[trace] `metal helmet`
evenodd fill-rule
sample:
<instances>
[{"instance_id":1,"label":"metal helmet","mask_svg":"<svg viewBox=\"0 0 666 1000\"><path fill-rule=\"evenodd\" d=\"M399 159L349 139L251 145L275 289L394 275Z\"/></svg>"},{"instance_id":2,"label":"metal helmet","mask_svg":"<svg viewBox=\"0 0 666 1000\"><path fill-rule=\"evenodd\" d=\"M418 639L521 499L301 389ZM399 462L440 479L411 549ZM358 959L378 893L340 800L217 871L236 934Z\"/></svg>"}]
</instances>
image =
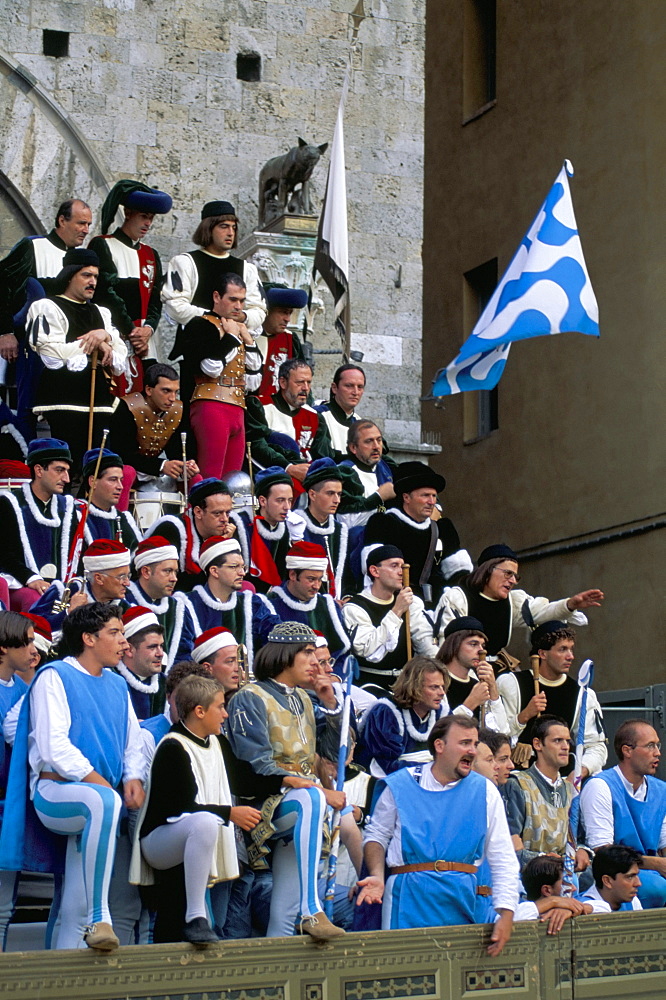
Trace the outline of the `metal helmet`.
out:
<instances>
[{"instance_id":1,"label":"metal helmet","mask_svg":"<svg viewBox=\"0 0 666 1000\"><path fill-rule=\"evenodd\" d=\"M224 477L224 481L230 491L232 498L232 509L238 509L253 505L252 486L249 474L241 470L228 472Z\"/></svg>"}]
</instances>

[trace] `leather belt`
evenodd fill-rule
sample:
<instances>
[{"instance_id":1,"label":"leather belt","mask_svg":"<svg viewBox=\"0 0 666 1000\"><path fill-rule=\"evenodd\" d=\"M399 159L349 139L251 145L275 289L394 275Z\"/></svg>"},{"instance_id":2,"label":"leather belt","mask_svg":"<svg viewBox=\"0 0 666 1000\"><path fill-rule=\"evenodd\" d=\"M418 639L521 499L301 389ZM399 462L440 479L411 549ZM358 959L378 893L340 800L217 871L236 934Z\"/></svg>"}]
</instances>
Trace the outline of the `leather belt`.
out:
<instances>
[{"instance_id":1,"label":"leather belt","mask_svg":"<svg viewBox=\"0 0 666 1000\"><path fill-rule=\"evenodd\" d=\"M437 861L427 862L398 866L390 869L390 874L395 875L408 873L429 871L444 872L450 871L471 874L477 874L478 870L477 866L464 863L449 862L444 860L435 860Z\"/></svg>"},{"instance_id":2,"label":"leather belt","mask_svg":"<svg viewBox=\"0 0 666 1000\"><path fill-rule=\"evenodd\" d=\"M69 780L64 778L56 772L48 771L42 771L39 775L39 780L51 780L63 783Z\"/></svg>"},{"instance_id":3,"label":"leather belt","mask_svg":"<svg viewBox=\"0 0 666 1000\"><path fill-rule=\"evenodd\" d=\"M195 384L200 385L208 383L216 384L220 386L245 388L245 378L243 377L220 376L217 378L212 377L197 376L195 379Z\"/></svg>"},{"instance_id":4,"label":"leather belt","mask_svg":"<svg viewBox=\"0 0 666 1000\"><path fill-rule=\"evenodd\" d=\"M476 890L476 894L480 896L489 897L492 895L492 889L490 886L482 885L477 885Z\"/></svg>"}]
</instances>

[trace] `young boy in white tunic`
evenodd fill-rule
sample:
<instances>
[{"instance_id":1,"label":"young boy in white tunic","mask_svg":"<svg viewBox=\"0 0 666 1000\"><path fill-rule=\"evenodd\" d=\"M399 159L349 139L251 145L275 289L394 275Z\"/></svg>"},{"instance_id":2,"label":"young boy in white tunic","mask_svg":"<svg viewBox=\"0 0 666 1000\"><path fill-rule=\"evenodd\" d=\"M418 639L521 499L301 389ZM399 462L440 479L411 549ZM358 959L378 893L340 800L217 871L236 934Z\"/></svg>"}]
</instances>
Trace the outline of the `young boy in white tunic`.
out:
<instances>
[{"instance_id":1,"label":"young boy in white tunic","mask_svg":"<svg viewBox=\"0 0 666 1000\"><path fill-rule=\"evenodd\" d=\"M260 812L251 806L233 806L226 763L234 773L230 782L235 785L237 763L220 729L226 718L224 687L215 679L187 676L174 692L179 720L161 741L153 758L146 802L139 821L130 880L148 884L153 880L150 869L165 870L184 864L186 908L182 939L199 946L218 941L208 919L205 896L208 885L239 876L233 823L245 830L254 829L261 817Z\"/></svg>"}]
</instances>

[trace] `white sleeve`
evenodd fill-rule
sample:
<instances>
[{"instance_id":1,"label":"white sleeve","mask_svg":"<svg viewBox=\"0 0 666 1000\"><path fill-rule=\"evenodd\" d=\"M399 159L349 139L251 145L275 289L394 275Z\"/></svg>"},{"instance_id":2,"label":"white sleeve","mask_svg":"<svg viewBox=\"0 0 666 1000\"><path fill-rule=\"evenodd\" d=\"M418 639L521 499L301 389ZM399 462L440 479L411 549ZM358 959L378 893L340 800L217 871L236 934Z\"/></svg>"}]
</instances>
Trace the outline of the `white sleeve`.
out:
<instances>
[{"instance_id":1,"label":"white sleeve","mask_svg":"<svg viewBox=\"0 0 666 1000\"><path fill-rule=\"evenodd\" d=\"M396 832L398 816L396 804L391 791L387 786L378 798L373 811L366 823L363 838L363 844L370 842L378 843L387 851L390 843Z\"/></svg>"},{"instance_id":2,"label":"white sleeve","mask_svg":"<svg viewBox=\"0 0 666 1000\"><path fill-rule=\"evenodd\" d=\"M26 334L29 344L40 356L48 368L60 368L71 359L79 357L87 364L87 360L78 341L67 342L68 322L65 315L54 302L48 299L42 299L33 303L29 310L26 323Z\"/></svg>"},{"instance_id":3,"label":"white sleeve","mask_svg":"<svg viewBox=\"0 0 666 1000\"><path fill-rule=\"evenodd\" d=\"M44 769L54 771L62 777L72 781L81 781L94 769L90 761L69 741L69 732L71 725L71 716L63 683L55 669L48 669L36 677L30 688L30 736Z\"/></svg>"},{"instance_id":4,"label":"white sleeve","mask_svg":"<svg viewBox=\"0 0 666 1000\"><path fill-rule=\"evenodd\" d=\"M486 716L486 726L491 729L496 727L497 732L508 735L510 735L510 728L505 707L501 695L498 699L487 701L488 709Z\"/></svg>"},{"instance_id":5,"label":"white sleeve","mask_svg":"<svg viewBox=\"0 0 666 1000\"><path fill-rule=\"evenodd\" d=\"M581 792L580 801L581 816L585 828L587 844L595 850L601 846L614 843L614 829L612 799L611 791L605 780L594 780L586 782Z\"/></svg>"},{"instance_id":6,"label":"white sleeve","mask_svg":"<svg viewBox=\"0 0 666 1000\"><path fill-rule=\"evenodd\" d=\"M395 650L398 644L400 630L403 620L389 610L376 629L365 610L351 601L343 606L343 618L346 629L349 633L354 635L353 646L354 654L374 663L379 663L389 653Z\"/></svg>"},{"instance_id":7,"label":"white sleeve","mask_svg":"<svg viewBox=\"0 0 666 1000\"><path fill-rule=\"evenodd\" d=\"M519 903L519 904L514 914L514 922L520 921L535 920L539 920L539 912L535 902L527 901Z\"/></svg>"},{"instance_id":8,"label":"white sleeve","mask_svg":"<svg viewBox=\"0 0 666 1000\"><path fill-rule=\"evenodd\" d=\"M434 640L432 623L425 612L423 601L415 596L410 609L410 630L415 653L431 657L435 656L439 648Z\"/></svg>"},{"instance_id":9,"label":"white sleeve","mask_svg":"<svg viewBox=\"0 0 666 1000\"><path fill-rule=\"evenodd\" d=\"M204 314L205 310L191 304L198 284L198 274L195 263L190 254L185 253L174 256L167 266L166 276L161 294L161 298L168 318L175 324L186 325L191 319Z\"/></svg>"},{"instance_id":10,"label":"white sleeve","mask_svg":"<svg viewBox=\"0 0 666 1000\"><path fill-rule=\"evenodd\" d=\"M113 372L117 375L123 373L128 354L127 346L113 323L111 314L109 309L98 305L98 308L102 317L105 329L111 338L111 345L113 354L111 365Z\"/></svg>"},{"instance_id":11,"label":"white sleeve","mask_svg":"<svg viewBox=\"0 0 666 1000\"><path fill-rule=\"evenodd\" d=\"M254 337L259 336L262 332L262 325L267 313L265 301L261 291L259 276L256 266L249 261L245 261L243 278L246 284L246 294L245 311L247 316L246 325Z\"/></svg>"},{"instance_id":12,"label":"white sleeve","mask_svg":"<svg viewBox=\"0 0 666 1000\"><path fill-rule=\"evenodd\" d=\"M608 757L607 745L604 733L599 733L597 726L597 717L603 718L600 705L596 694L592 689L588 689L582 764L587 768L590 775L594 775L603 769ZM575 716L572 728L572 735L574 739L577 732L582 693L582 689L580 690Z\"/></svg>"},{"instance_id":13,"label":"white sleeve","mask_svg":"<svg viewBox=\"0 0 666 1000\"><path fill-rule=\"evenodd\" d=\"M263 377L262 360L261 353L255 344L252 346L246 345L245 356L246 384L246 391L253 392L259 389Z\"/></svg>"},{"instance_id":14,"label":"white sleeve","mask_svg":"<svg viewBox=\"0 0 666 1000\"><path fill-rule=\"evenodd\" d=\"M518 905L520 893L519 864L510 836L505 808L498 790L491 782L487 780L486 798L488 827L484 849L484 855L490 865L492 880L492 896L495 909L508 909L515 912Z\"/></svg>"},{"instance_id":15,"label":"white sleeve","mask_svg":"<svg viewBox=\"0 0 666 1000\"><path fill-rule=\"evenodd\" d=\"M547 597L534 597L519 589L514 589L510 594L512 610L512 626L525 628L529 625L524 619L522 610L526 601L535 626L545 622L555 620L578 626L588 625L588 618L580 611L570 611L567 605L568 598L550 602Z\"/></svg>"},{"instance_id":16,"label":"white sleeve","mask_svg":"<svg viewBox=\"0 0 666 1000\"><path fill-rule=\"evenodd\" d=\"M443 591L434 612L433 618L437 635L437 642L440 647L444 641L444 631L446 627L453 618L459 616L466 616L468 612L468 603L464 591L459 587L447 587Z\"/></svg>"},{"instance_id":17,"label":"white sleeve","mask_svg":"<svg viewBox=\"0 0 666 1000\"><path fill-rule=\"evenodd\" d=\"M2 734L6 743L13 747L15 740L19 713L25 697L25 692L18 701L9 710L2 721Z\"/></svg>"},{"instance_id":18,"label":"white sleeve","mask_svg":"<svg viewBox=\"0 0 666 1000\"><path fill-rule=\"evenodd\" d=\"M146 768L143 750L143 742L140 728L128 691L128 716L126 741L123 759L123 781L135 779L144 781L146 776Z\"/></svg>"},{"instance_id":19,"label":"white sleeve","mask_svg":"<svg viewBox=\"0 0 666 1000\"><path fill-rule=\"evenodd\" d=\"M497 680L497 684L500 697L504 707L507 724L507 731L511 737L519 737L525 727L517 721L517 717L520 712L520 691L518 683L513 673L505 673L498 676Z\"/></svg>"}]
</instances>

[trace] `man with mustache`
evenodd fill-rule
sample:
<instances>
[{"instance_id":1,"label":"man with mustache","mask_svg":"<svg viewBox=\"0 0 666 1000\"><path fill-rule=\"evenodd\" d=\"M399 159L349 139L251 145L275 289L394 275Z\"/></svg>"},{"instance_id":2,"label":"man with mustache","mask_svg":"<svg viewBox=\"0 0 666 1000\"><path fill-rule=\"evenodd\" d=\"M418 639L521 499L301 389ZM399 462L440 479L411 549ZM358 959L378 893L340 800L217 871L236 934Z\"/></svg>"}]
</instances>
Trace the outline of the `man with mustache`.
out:
<instances>
[{"instance_id":1,"label":"man with mustache","mask_svg":"<svg viewBox=\"0 0 666 1000\"><path fill-rule=\"evenodd\" d=\"M45 236L26 237L18 242L0 264L0 356L8 362L17 361L17 368L15 377L18 394L17 423L26 440L34 436L36 423L32 410L37 379L41 368L38 358L25 349L24 312L33 299L54 293L53 282L62 269L64 256L68 249L80 247L86 238L92 223L92 214L89 206L80 199L69 198L57 208L54 229Z\"/></svg>"},{"instance_id":2,"label":"man with mustache","mask_svg":"<svg viewBox=\"0 0 666 1000\"><path fill-rule=\"evenodd\" d=\"M357 903L382 904L382 929L428 927L475 922L478 867L487 860L492 876L492 901L498 916L492 930L488 954L498 956L510 938L519 896L518 864L513 851L502 801L494 784L472 770L478 742L477 722L473 718L449 715L436 722L427 741L433 761L401 769L379 783L373 812L365 828L364 855L369 875L361 881ZM386 865L390 872L384 883Z\"/></svg>"},{"instance_id":3,"label":"man with mustache","mask_svg":"<svg viewBox=\"0 0 666 1000\"><path fill-rule=\"evenodd\" d=\"M371 420L357 420L350 425L347 434L347 457L340 462L340 470L343 475L343 492L339 513L350 529L365 525L375 511L384 510L387 503L395 498L393 479L395 467L383 458L383 440L380 428Z\"/></svg>"},{"instance_id":4,"label":"man with mustache","mask_svg":"<svg viewBox=\"0 0 666 1000\"><path fill-rule=\"evenodd\" d=\"M99 257L89 249L69 249L64 257L62 269L53 283L54 293L33 303L29 310L26 325L26 336L31 348L38 353L44 364L37 387L34 413L47 419L53 435L69 442L74 472L79 471L87 437L93 359L98 369L95 383L93 441L98 441L118 403L111 393L111 375L119 375L125 371L127 349L112 321L109 310L92 302L99 276Z\"/></svg>"},{"instance_id":5,"label":"man with mustache","mask_svg":"<svg viewBox=\"0 0 666 1000\"><path fill-rule=\"evenodd\" d=\"M156 215L169 213L173 201L168 194L136 181L125 179L116 183L106 198L101 211L102 235L94 237L89 248L98 254L100 261L100 279L95 295L95 303L108 307L114 324L125 341L130 344L134 356L126 391L142 388L143 367L158 358L154 336L161 316L162 265L158 253L143 241L152 225ZM108 231L121 205L124 213L124 223L108 236Z\"/></svg>"},{"instance_id":6,"label":"man with mustache","mask_svg":"<svg viewBox=\"0 0 666 1000\"><path fill-rule=\"evenodd\" d=\"M262 468L277 466L284 468L295 481L302 483L312 460L322 457L334 457L327 425L307 402L312 383L312 368L299 358L292 358L281 365L278 375L279 388L277 392L260 398L253 396L247 397L246 424L246 440L251 444L253 460Z\"/></svg>"}]
</instances>

